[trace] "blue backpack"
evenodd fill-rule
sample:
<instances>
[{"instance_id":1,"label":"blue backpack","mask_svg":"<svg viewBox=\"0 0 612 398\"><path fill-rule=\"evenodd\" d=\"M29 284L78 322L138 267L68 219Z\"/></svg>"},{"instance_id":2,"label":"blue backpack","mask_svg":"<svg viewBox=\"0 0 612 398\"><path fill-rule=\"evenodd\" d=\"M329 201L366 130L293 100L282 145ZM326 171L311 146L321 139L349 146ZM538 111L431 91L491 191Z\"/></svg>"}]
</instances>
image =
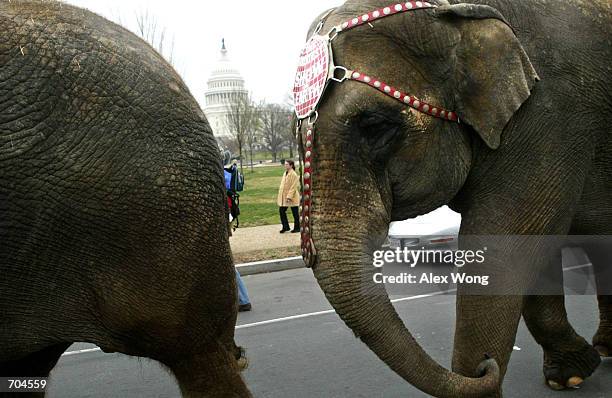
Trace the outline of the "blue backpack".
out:
<instances>
[{"instance_id":1,"label":"blue backpack","mask_svg":"<svg viewBox=\"0 0 612 398\"><path fill-rule=\"evenodd\" d=\"M239 192L243 191L244 187L244 178L242 174L238 170L237 166L233 166L228 169L224 169L225 181L225 186L228 191Z\"/></svg>"},{"instance_id":2,"label":"blue backpack","mask_svg":"<svg viewBox=\"0 0 612 398\"><path fill-rule=\"evenodd\" d=\"M224 169L225 186L228 191L230 190L231 186L232 173L230 172L226 169Z\"/></svg>"}]
</instances>

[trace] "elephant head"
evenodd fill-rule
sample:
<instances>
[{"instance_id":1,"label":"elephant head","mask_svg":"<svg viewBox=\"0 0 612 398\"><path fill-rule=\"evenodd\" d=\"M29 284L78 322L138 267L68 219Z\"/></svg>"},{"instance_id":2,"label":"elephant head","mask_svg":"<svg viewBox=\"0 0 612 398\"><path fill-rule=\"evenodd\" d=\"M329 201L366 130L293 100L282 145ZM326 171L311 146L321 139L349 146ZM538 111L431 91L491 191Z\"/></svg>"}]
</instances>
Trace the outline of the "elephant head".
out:
<instances>
[{"instance_id":1,"label":"elephant head","mask_svg":"<svg viewBox=\"0 0 612 398\"><path fill-rule=\"evenodd\" d=\"M493 359L487 360L469 377L450 372L439 365L420 348L393 308L383 286L373 282L373 251L379 248L387 234L389 222L423 214L451 201L463 187L470 173L474 151L496 151L503 143L503 130L519 107L529 96L537 76L524 50L510 27L498 11L488 6L446 3L374 20L372 16L387 13L383 1L349 1L325 15L316 28L325 33L347 21L370 21L338 35L332 30L334 61L350 70L359 70L425 102L453 111L460 120L432 116L427 107L409 106L390 95L350 79L341 83L330 82L317 106L314 142L304 119L300 128L302 154L309 162L304 187L313 191L305 192L303 244L306 258L328 299L345 323L392 369L417 388L437 397L476 397L490 394L499 388L499 369ZM389 7L416 6L422 2L408 2Z\"/></svg>"}]
</instances>

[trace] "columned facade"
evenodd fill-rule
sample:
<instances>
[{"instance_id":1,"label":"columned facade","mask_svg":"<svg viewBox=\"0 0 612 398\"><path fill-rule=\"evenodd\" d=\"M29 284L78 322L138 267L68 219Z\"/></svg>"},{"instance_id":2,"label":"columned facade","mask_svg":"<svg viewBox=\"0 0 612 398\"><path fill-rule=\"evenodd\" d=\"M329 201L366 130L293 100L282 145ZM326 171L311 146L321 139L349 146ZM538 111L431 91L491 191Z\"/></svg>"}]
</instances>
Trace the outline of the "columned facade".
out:
<instances>
[{"instance_id":1,"label":"columned facade","mask_svg":"<svg viewBox=\"0 0 612 398\"><path fill-rule=\"evenodd\" d=\"M228 108L231 103L241 99L247 97L248 93L245 87L244 80L237 69L231 62L228 56L228 52L223 39L220 53L220 57L207 82L207 89L205 93L205 104L204 111L215 136L219 138L227 137L231 135L226 122L228 112Z\"/></svg>"}]
</instances>

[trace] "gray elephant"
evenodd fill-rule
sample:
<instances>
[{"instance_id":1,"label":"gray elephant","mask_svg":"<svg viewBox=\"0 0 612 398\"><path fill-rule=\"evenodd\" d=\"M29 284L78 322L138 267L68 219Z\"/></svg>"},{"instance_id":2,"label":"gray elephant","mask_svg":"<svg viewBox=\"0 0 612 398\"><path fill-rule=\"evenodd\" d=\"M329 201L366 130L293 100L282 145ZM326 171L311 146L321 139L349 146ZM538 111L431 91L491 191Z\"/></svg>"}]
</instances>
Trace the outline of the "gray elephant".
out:
<instances>
[{"instance_id":1,"label":"gray elephant","mask_svg":"<svg viewBox=\"0 0 612 398\"><path fill-rule=\"evenodd\" d=\"M591 345L569 325L562 295L524 295L551 264L554 272L561 273L561 262L537 245L499 249L529 252L529 262L509 265L502 252L488 253L488 268L515 288L505 295L472 295L459 288L452 372L443 368L421 349L393 308L383 286L373 282L372 252L381 246L390 221L412 218L446 204L462 214L461 235L612 235L612 91L610 76L612 12L609 1L528 0L524 1L484 0L469 4L450 4L443 0L390 4L383 0L350 1L321 15L312 26L309 36L320 35L305 47L294 89L302 155L305 159L302 250L323 291L341 318L388 366L419 389L440 398L502 396L502 384L521 316L544 352L544 375L552 388L574 387L591 374L612 348L612 293L599 291L600 325ZM609 246L587 251L596 268L610 267L612 252ZM325 46L332 46L334 64L325 64ZM322 77L328 71L333 80L324 86Z\"/></svg>"},{"instance_id":2,"label":"gray elephant","mask_svg":"<svg viewBox=\"0 0 612 398\"><path fill-rule=\"evenodd\" d=\"M153 358L166 366L175 374L184 397L250 396L239 372L240 349L233 343L238 301L229 243L224 184L219 150L203 113L177 73L150 46L126 30L90 12L55 1L14 1L0 1L0 247L0 376L46 376L73 341L96 343L104 351Z\"/></svg>"}]
</instances>

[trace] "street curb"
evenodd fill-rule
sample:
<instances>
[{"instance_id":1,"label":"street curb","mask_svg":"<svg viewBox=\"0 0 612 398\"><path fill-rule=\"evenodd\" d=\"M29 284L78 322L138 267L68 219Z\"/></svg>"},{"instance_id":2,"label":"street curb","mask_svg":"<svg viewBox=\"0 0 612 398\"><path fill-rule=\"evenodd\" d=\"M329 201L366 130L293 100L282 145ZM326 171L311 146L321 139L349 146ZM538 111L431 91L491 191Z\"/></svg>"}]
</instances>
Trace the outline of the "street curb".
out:
<instances>
[{"instance_id":1,"label":"street curb","mask_svg":"<svg viewBox=\"0 0 612 398\"><path fill-rule=\"evenodd\" d=\"M241 275L251 275L289 270L293 269L304 268L305 264L301 256L297 256L282 259L270 260L236 264L237 269Z\"/></svg>"}]
</instances>

